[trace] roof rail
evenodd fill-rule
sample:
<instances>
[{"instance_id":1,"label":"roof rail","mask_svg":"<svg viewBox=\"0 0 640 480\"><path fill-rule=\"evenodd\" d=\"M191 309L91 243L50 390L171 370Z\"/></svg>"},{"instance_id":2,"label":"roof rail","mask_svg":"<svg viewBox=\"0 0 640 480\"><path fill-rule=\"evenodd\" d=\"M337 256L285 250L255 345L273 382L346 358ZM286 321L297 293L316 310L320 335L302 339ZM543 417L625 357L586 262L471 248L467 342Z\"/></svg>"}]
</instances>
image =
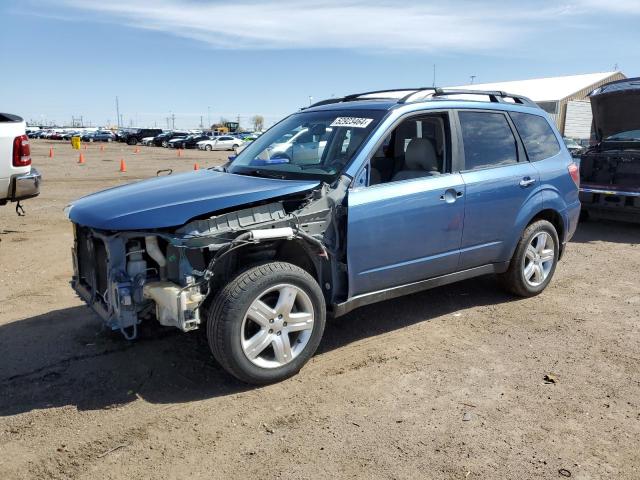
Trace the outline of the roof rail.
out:
<instances>
[{"instance_id":1,"label":"roof rail","mask_svg":"<svg viewBox=\"0 0 640 480\"><path fill-rule=\"evenodd\" d=\"M421 92L433 91L430 98L444 97L454 95L469 95L488 96L492 103L511 103L503 101L506 98L510 98L517 104L537 107L537 104L525 96L512 94L502 91L494 91L459 89L453 89L433 87L421 87L417 88L407 88L380 90L351 94L343 97L327 99L317 102L303 109L325 105L339 103L355 101L360 99L365 96L371 95L404 92L410 92L399 99L392 96L387 96L373 97L378 99L397 100L397 104L403 104L408 102L411 97Z\"/></svg>"},{"instance_id":2,"label":"roof rail","mask_svg":"<svg viewBox=\"0 0 640 480\"><path fill-rule=\"evenodd\" d=\"M420 91L431 90L436 90L432 87L419 87L417 88L402 88L379 90L363 92L362 93L350 94L343 97L327 99L317 102L306 108L310 108L330 104L355 101L364 96L399 92L410 92L409 94L401 98L397 103L404 103L409 98ZM382 99L396 99L396 97L385 96L375 97L375 98Z\"/></svg>"},{"instance_id":3,"label":"roof rail","mask_svg":"<svg viewBox=\"0 0 640 480\"><path fill-rule=\"evenodd\" d=\"M531 100L527 97L520 95L512 94L502 91L457 89L437 88L432 96L433 97L440 97L454 95L473 95L488 96L492 103L505 103L504 98L512 98L516 104L519 104L538 107L536 103Z\"/></svg>"}]
</instances>

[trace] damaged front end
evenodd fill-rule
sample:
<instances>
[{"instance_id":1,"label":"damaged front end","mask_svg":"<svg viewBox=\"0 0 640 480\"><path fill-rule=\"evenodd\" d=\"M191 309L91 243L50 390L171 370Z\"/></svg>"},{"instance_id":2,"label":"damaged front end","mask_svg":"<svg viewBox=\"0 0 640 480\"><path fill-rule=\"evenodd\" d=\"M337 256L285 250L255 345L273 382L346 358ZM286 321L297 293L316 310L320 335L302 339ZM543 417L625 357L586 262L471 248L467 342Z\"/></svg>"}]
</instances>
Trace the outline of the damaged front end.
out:
<instances>
[{"instance_id":1,"label":"damaged front end","mask_svg":"<svg viewBox=\"0 0 640 480\"><path fill-rule=\"evenodd\" d=\"M344 257L344 243L341 231L344 215L342 205L350 180L343 176L332 187L323 184L313 190L268 201L264 201L215 215L204 215L178 228L131 231L110 231L74 224L73 262L74 266L73 288L102 318L110 329L120 331L128 339L136 338L139 324L146 319L156 318L161 325L175 327L185 332L197 329L206 321L204 312L209 299L238 272L261 261L280 260L293 262L312 273L325 288L328 302L332 302L335 295L343 295L346 290L345 266L339 260Z\"/></svg>"}]
</instances>

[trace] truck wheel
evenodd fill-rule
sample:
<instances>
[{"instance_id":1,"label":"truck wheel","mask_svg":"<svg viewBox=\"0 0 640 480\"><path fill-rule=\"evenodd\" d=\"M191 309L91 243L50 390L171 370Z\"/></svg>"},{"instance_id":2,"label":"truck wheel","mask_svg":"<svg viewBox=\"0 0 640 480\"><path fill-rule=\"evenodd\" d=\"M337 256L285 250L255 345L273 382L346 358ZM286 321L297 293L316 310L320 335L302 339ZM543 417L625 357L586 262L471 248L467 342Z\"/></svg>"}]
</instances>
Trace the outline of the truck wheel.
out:
<instances>
[{"instance_id":1,"label":"truck wheel","mask_svg":"<svg viewBox=\"0 0 640 480\"><path fill-rule=\"evenodd\" d=\"M504 287L513 294L524 297L531 297L539 294L545 289L553 277L557 264L559 253L559 241L557 232L553 224L545 220L539 220L529 225L523 233L510 263L509 269L504 273L499 275L499 279Z\"/></svg>"},{"instance_id":2,"label":"truck wheel","mask_svg":"<svg viewBox=\"0 0 640 480\"><path fill-rule=\"evenodd\" d=\"M315 352L320 342L324 330L326 313L324 298L320 286L306 271L290 263L274 262L256 266L238 275L220 291L209 310L207 328L208 342L214 356L225 370L244 382L259 385L281 381L296 374Z\"/></svg>"},{"instance_id":3,"label":"truck wheel","mask_svg":"<svg viewBox=\"0 0 640 480\"><path fill-rule=\"evenodd\" d=\"M137 144L137 139L135 138L131 138L129 139L128 139L127 143L132 146Z\"/></svg>"}]
</instances>

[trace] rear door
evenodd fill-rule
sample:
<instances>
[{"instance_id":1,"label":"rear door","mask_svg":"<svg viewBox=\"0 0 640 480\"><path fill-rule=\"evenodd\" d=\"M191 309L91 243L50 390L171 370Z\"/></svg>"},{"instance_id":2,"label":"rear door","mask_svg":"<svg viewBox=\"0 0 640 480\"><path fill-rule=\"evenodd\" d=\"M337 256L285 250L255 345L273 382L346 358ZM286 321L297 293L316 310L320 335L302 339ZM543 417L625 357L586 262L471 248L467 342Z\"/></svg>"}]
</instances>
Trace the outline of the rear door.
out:
<instances>
[{"instance_id":1,"label":"rear door","mask_svg":"<svg viewBox=\"0 0 640 480\"><path fill-rule=\"evenodd\" d=\"M539 177L537 170L528 160L520 143L514 126L506 113L492 110L458 110L457 115L464 162L461 173L466 189L465 215L460 258L460 270L487 264L508 261L510 256L510 247L513 237L522 233L515 231L519 218L531 196L536 194Z\"/></svg>"}]
</instances>

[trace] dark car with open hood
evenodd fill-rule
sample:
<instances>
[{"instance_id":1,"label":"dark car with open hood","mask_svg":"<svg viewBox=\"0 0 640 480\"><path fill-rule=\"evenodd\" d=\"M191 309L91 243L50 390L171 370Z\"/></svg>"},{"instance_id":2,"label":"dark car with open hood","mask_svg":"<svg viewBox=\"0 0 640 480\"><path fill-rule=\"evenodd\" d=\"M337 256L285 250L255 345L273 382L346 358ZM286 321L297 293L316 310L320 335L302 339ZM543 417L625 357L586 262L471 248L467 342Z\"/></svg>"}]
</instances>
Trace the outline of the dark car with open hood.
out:
<instances>
[{"instance_id":1,"label":"dark car with open hood","mask_svg":"<svg viewBox=\"0 0 640 480\"><path fill-rule=\"evenodd\" d=\"M590 94L591 105L593 114L592 137L592 146L581 157L581 179L580 198L585 215L594 214L598 216L640 223L640 77L612 82L597 89Z\"/></svg>"}]
</instances>

